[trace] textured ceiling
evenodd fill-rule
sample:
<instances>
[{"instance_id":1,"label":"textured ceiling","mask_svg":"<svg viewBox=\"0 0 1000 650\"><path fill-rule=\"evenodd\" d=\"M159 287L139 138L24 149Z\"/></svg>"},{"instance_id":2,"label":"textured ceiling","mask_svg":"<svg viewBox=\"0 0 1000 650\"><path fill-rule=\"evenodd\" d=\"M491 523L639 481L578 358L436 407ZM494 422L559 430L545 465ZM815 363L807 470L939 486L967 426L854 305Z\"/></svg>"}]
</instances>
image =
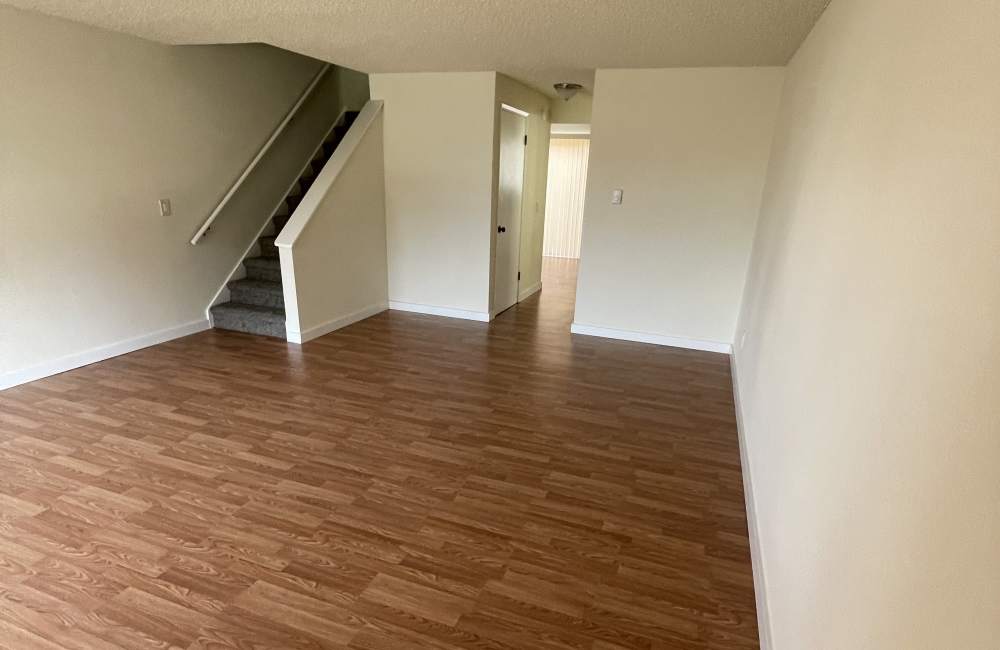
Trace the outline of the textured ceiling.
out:
<instances>
[{"instance_id":1,"label":"textured ceiling","mask_svg":"<svg viewBox=\"0 0 1000 650\"><path fill-rule=\"evenodd\" d=\"M591 88L595 68L780 65L786 64L830 0L154 0L0 0L0 2L171 44L263 42L366 72L447 71L497 70L550 93L552 83L573 80Z\"/></svg>"}]
</instances>

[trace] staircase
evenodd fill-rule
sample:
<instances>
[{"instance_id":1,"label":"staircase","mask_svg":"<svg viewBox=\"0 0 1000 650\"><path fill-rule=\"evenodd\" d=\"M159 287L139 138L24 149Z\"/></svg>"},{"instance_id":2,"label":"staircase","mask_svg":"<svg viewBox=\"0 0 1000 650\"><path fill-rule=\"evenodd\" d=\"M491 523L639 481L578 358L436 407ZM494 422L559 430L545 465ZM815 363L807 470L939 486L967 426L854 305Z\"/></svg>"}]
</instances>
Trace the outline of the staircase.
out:
<instances>
[{"instance_id":1,"label":"staircase","mask_svg":"<svg viewBox=\"0 0 1000 650\"><path fill-rule=\"evenodd\" d=\"M215 328L276 337L284 339L286 335L284 302L279 259L275 239L287 222L322 168L330 158L358 114L357 112L345 112L343 123L335 126L317 150L263 231L255 247L242 263L245 274L244 278L231 281L227 284L231 300L214 306L210 310Z\"/></svg>"}]
</instances>

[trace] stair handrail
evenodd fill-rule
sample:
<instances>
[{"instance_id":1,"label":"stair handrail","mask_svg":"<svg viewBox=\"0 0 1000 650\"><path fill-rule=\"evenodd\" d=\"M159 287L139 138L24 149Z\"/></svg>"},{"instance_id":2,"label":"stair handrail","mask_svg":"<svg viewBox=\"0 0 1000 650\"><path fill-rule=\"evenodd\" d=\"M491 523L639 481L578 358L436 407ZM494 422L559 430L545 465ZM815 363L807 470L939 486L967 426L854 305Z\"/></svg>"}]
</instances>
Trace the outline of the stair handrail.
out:
<instances>
[{"instance_id":1,"label":"stair handrail","mask_svg":"<svg viewBox=\"0 0 1000 650\"><path fill-rule=\"evenodd\" d=\"M291 215L288 221L276 238L275 245L279 250L292 248L309 222L320 203L339 176L369 129L383 109L383 100L368 100L320 172Z\"/></svg>"},{"instance_id":2,"label":"stair handrail","mask_svg":"<svg viewBox=\"0 0 1000 650\"><path fill-rule=\"evenodd\" d=\"M195 246L208 231L215 220L249 175L266 154L316 88L320 81L330 68L331 64L325 63L313 78L258 152L235 181L189 242Z\"/></svg>"}]
</instances>

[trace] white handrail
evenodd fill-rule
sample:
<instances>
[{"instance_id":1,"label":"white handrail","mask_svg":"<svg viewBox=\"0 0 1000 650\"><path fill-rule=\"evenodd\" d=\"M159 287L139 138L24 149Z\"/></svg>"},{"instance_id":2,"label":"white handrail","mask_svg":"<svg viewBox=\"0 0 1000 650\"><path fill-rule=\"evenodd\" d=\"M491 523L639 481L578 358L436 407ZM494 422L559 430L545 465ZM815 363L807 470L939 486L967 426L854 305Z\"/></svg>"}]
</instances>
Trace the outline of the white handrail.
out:
<instances>
[{"instance_id":1,"label":"white handrail","mask_svg":"<svg viewBox=\"0 0 1000 650\"><path fill-rule=\"evenodd\" d=\"M330 188L337 179L365 135L383 108L383 100L369 100L362 109L302 199L273 243L279 250L292 248Z\"/></svg>"},{"instance_id":2,"label":"white handrail","mask_svg":"<svg viewBox=\"0 0 1000 650\"><path fill-rule=\"evenodd\" d=\"M190 241L191 245L196 245L209 229L214 221L245 180L268 151L290 122L295 115L311 94L331 66L330 64L325 64L314 77L259 151L236 180Z\"/></svg>"}]
</instances>

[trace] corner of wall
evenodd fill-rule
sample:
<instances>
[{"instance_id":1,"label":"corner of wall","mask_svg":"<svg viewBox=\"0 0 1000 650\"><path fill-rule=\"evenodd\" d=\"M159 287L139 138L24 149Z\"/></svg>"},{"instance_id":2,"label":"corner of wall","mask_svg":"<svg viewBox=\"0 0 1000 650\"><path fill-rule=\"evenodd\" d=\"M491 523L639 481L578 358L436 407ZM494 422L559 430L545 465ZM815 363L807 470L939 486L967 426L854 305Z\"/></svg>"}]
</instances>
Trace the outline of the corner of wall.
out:
<instances>
[{"instance_id":1,"label":"corner of wall","mask_svg":"<svg viewBox=\"0 0 1000 650\"><path fill-rule=\"evenodd\" d=\"M737 346L734 345L733 351L730 356L731 374L741 465L751 558L754 589L760 645L760 650L773 650L770 616L768 604L763 552L760 541L760 536L748 445L746 438L739 381Z\"/></svg>"}]
</instances>

